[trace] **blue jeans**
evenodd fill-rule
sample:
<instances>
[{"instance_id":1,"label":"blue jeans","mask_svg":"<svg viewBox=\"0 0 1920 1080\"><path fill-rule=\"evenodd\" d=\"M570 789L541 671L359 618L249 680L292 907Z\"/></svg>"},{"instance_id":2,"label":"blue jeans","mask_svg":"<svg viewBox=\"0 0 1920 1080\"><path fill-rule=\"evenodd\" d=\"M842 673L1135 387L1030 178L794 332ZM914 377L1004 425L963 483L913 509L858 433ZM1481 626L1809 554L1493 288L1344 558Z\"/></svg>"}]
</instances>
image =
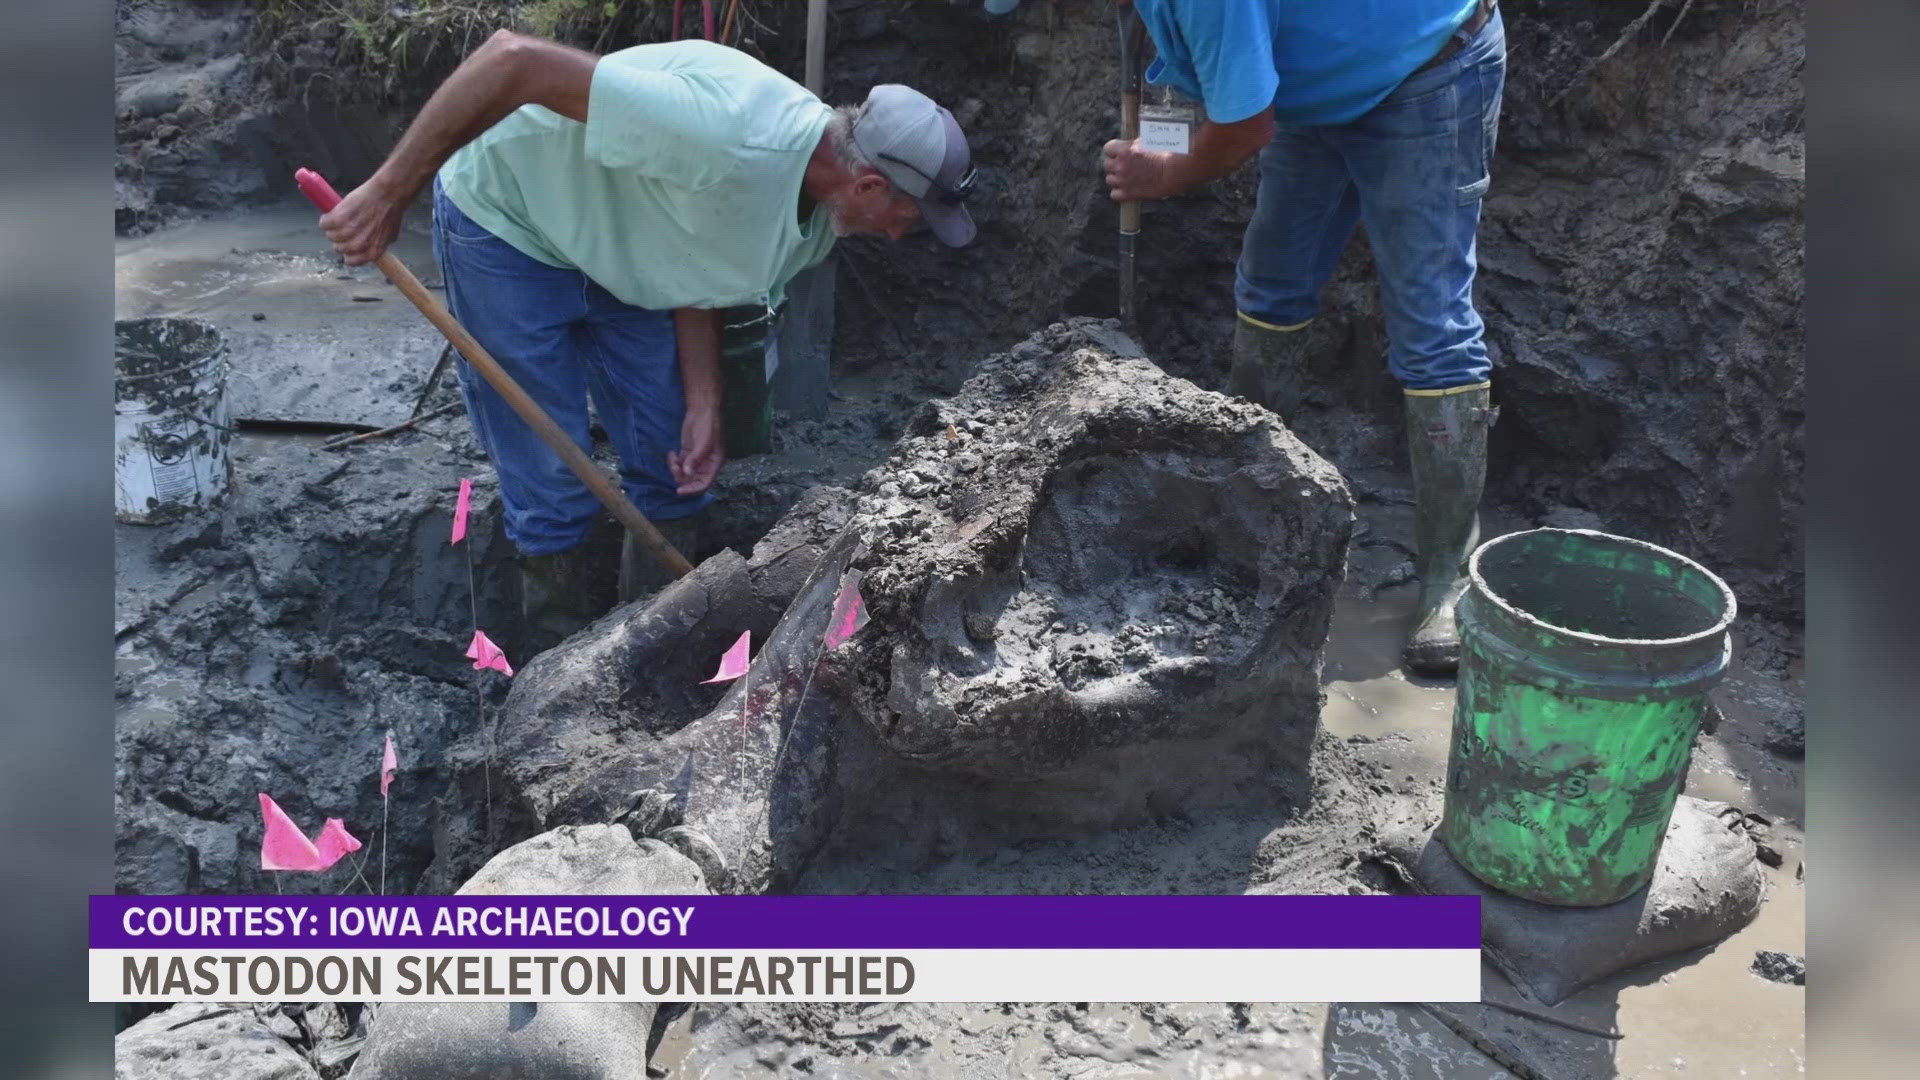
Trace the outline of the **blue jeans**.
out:
<instances>
[{"instance_id":1,"label":"blue jeans","mask_svg":"<svg viewBox=\"0 0 1920 1080\"><path fill-rule=\"evenodd\" d=\"M464 327L582 449L590 452L589 398L619 456L621 487L642 513L657 522L687 516L711 502L712 492L686 498L676 494L666 455L680 448L685 409L672 313L626 305L578 271L553 267L531 258L471 220L445 195L436 179L433 210L433 240L451 310ZM524 555L550 554L578 545L602 510L599 499L463 358L457 366L465 402L477 436L499 474L508 537Z\"/></svg>"},{"instance_id":2,"label":"blue jeans","mask_svg":"<svg viewBox=\"0 0 1920 1080\"><path fill-rule=\"evenodd\" d=\"M1235 304L1244 318L1269 327L1296 328L1314 318L1322 288L1334 270L1357 221L1364 220L1378 273L1388 336L1390 370L1406 389L1444 389L1485 383L1490 373L1481 319L1472 303L1476 234L1494 148L1505 72L1505 32L1498 10L1452 58L1410 76L1377 106L1352 122L1328 127L1279 124L1260 156L1261 181L1236 273Z\"/></svg>"}]
</instances>

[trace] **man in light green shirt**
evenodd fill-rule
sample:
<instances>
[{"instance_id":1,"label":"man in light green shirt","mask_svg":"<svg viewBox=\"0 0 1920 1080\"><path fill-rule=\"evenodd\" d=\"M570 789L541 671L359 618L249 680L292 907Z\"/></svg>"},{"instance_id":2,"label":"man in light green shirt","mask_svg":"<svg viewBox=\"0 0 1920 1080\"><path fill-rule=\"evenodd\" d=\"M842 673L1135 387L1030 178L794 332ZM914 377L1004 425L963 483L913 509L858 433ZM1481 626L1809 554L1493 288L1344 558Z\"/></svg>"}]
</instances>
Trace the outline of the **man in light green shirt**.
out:
<instances>
[{"instance_id":1,"label":"man in light green shirt","mask_svg":"<svg viewBox=\"0 0 1920 1080\"><path fill-rule=\"evenodd\" d=\"M949 246L969 243L975 229L963 202L974 179L966 139L949 112L904 85L875 86L862 106L833 109L794 82L743 53L704 40L640 46L603 57L502 30L467 59L433 95L381 168L320 222L352 266L375 260L397 234L404 209L434 178L434 238L451 308L464 326L584 450L589 446L588 396L620 456L625 493L680 547L691 547L693 516L706 505L722 461L718 309L746 304L777 306L792 276L823 259L838 236L865 233L900 237L922 221ZM543 648L599 615L585 540L601 509L592 493L464 361L460 378L475 431L499 472L507 533L522 555L524 608L532 638ZM619 585L623 600L642 595L664 579L629 537Z\"/></svg>"}]
</instances>

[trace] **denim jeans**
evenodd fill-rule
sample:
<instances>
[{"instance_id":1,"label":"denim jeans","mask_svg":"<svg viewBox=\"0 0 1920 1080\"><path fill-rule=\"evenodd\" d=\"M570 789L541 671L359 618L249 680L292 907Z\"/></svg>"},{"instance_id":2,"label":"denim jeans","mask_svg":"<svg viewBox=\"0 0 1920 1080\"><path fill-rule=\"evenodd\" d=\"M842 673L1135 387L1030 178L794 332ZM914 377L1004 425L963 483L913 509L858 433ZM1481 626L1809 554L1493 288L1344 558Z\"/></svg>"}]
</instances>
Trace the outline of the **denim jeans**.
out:
<instances>
[{"instance_id":1,"label":"denim jeans","mask_svg":"<svg viewBox=\"0 0 1920 1080\"><path fill-rule=\"evenodd\" d=\"M1358 221L1364 220L1379 279L1389 343L1389 368L1406 389L1435 390L1485 383L1490 373L1481 319L1472 302L1476 234L1494 148L1505 72L1505 31L1497 9L1476 35L1448 60L1412 74L1377 106L1351 123L1329 126L1277 124L1274 136L1260 154L1261 180L1236 273L1235 304L1245 319L1275 328L1295 328L1313 319L1321 293Z\"/></svg>"},{"instance_id":2,"label":"denim jeans","mask_svg":"<svg viewBox=\"0 0 1920 1080\"><path fill-rule=\"evenodd\" d=\"M452 314L582 450L590 451L589 398L619 456L621 487L642 513L657 522L691 515L711 501L712 492L686 498L676 494L666 455L680 448L685 409L672 313L626 305L576 270L556 268L529 257L470 220L435 183L432 235ZM473 429L499 474L507 534L524 556L562 551L579 543L602 511L600 502L564 462L461 357L457 370Z\"/></svg>"}]
</instances>

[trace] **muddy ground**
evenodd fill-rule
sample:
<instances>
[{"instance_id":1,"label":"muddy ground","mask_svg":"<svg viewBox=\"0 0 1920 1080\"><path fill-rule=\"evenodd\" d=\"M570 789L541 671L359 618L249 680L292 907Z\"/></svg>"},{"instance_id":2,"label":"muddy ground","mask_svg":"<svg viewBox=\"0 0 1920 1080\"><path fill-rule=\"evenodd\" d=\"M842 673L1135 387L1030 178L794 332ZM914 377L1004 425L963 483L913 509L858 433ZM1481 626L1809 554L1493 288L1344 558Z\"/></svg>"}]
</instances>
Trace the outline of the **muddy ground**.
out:
<instances>
[{"instance_id":1,"label":"muddy ground","mask_svg":"<svg viewBox=\"0 0 1920 1080\"><path fill-rule=\"evenodd\" d=\"M1672 546L1726 575L1742 601L1734 669L1715 697L1725 719L1700 740L1687 790L1768 816L1779 860L1760 919L1721 946L1603 981L1555 1011L1626 1032L1608 1045L1462 1006L1460 1015L1535 1055L1550 1076L1785 1076L1802 1072L1804 991L1748 972L1756 950L1802 954L1800 435L1801 22L1798 3L1675 3L1616 56L1588 70L1641 5L1508 3L1511 84L1481 246L1480 302L1488 318L1498 399L1487 534L1542 524L1600 527ZM505 625L516 600L487 467L457 411L410 434L327 452L318 438L249 425L236 437L233 496L218 513L164 528L118 527L118 884L131 892L361 890L380 865L269 882L251 858L254 792L269 791L300 822L341 815L363 837L383 829L371 764L389 727L404 750L385 837L390 890L449 891L520 826L472 783L502 686L475 682L460 652L470 622L466 555L443 542L456 483L476 480L475 576L481 624ZM969 125L984 172L980 242L950 254L922 235L897 245L842 244L833 405L825 420L779 423L774 453L727 467L716 541L743 551L812 485L851 484L886 455L915 404L955 389L978 360L1065 314L1111 314L1113 218L1091 161L1111 127L1111 29L1103 3L1030 0L1011 18L989 22L970 4L892 4L835 2L831 99L854 98L871 81L905 78L955 107ZM288 79L354 60L319 33L268 58L246 5L147 0L120 5L121 147L117 314L189 314L225 329L233 351L232 416L385 425L412 413L440 347L431 329L374 273L339 266L288 189L292 165L313 163L347 185L376 161L418 86L347 95L323 77L290 95ZM1387 888L1377 869L1312 854L1329 843L1353 851L1354 803L1433 798L1443 767L1453 688L1400 672L1397 640L1412 603L1410 489L1364 245L1356 244L1328 293L1313 393L1299 433L1346 474L1360 513L1323 670L1322 728L1339 745L1313 808L1242 805L1084 837L900 839L850 828L799 883L814 892L1221 892ZM659 1055L673 1075L961 1076L1501 1076L1500 1070L1425 1010L1404 1006L1100 1005L697 1007ZM1216 387L1225 374L1231 259L1252 198L1244 175L1148 211L1140 282L1147 350L1168 372ZM776 10L756 38L774 60L793 57L797 35ZM396 250L430 284L437 277L419 219ZM1488 996L1516 995L1489 969ZM456 400L443 383L425 407Z\"/></svg>"}]
</instances>

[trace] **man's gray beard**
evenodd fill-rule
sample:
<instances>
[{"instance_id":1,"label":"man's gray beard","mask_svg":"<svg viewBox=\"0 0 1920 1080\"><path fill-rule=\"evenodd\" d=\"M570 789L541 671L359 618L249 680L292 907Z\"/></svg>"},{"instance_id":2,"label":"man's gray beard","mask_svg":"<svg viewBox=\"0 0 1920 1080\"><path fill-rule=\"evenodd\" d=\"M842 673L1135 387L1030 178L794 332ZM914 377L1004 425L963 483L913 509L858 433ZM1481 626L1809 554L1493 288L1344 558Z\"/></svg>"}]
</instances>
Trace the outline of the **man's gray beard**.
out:
<instances>
[{"instance_id":1,"label":"man's gray beard","mask_svg":"<svg viewBox=\"0 0 1920 1080\"><path fill-rule=\"evenodd\" d=\"M836 238L844 238L853 234L844 220L842 211L839 206L829 203L828 208L830 226Z\"/></svg>"}]
</instances>

